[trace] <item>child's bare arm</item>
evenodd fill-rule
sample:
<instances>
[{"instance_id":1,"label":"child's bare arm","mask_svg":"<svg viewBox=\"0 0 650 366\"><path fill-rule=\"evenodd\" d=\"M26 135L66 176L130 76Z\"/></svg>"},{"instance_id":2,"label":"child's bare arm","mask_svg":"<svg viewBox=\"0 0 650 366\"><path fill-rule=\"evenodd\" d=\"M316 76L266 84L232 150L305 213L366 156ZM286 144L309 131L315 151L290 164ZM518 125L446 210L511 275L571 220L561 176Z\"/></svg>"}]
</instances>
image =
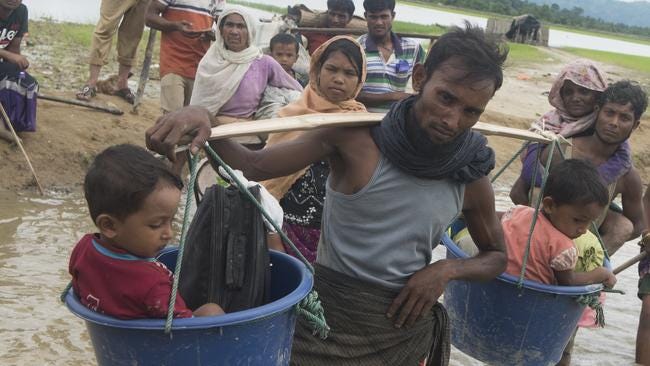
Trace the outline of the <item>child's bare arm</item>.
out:
<instances>
[{"instance_id":1,"label":"child's bare arm","mask_svg":"<svg viewBox=\"0 0 650 366\"><path fill-rule=\"evenodd\" d=\"M568 286L576 286L601 283L606 287L612 288L616 282L616 278L610 270L604 267L600 267L591 271L585 272L574 272L573 270L559 271L554 271L558 284Z\"/></svg>"},{"instance_id":2,"label":"child's bare arm","mask_svg":"<svg viewBox=\"0 0 650 366\"><path fill-rule=\"evenodd\" d=\"M194 312L193 310L193 315L196 317L212 316L225 314L225 311L218 305L214 303L207 303L197 308Z\"/></svg>"}]
</instances>

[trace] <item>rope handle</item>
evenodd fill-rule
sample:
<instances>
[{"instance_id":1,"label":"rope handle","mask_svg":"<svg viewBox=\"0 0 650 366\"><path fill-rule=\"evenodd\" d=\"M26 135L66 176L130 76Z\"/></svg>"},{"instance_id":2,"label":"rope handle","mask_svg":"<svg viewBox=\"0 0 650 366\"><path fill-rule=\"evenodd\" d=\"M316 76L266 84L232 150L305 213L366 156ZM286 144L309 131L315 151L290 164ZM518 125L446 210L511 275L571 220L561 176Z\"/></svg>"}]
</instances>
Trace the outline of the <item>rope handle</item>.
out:
<instances>
[{"instance_id":1,"label":"rope handle","mask_svg":"<svg viewBox=\"0 0 650 366\"><path fill-rule=\"evenodd\" d=\"M167 316L164 330L165 334L170 334L172 325L175 306L182 263L186 238L189 225L190 208L194 194L194 185L198 175L197 164L200 154L190 155L189 163L190 173L190 179L188 185L186 197L186 202L183 219L181 234L173 280L172 290L170 296Z\"/></svg>"}]
</instances>

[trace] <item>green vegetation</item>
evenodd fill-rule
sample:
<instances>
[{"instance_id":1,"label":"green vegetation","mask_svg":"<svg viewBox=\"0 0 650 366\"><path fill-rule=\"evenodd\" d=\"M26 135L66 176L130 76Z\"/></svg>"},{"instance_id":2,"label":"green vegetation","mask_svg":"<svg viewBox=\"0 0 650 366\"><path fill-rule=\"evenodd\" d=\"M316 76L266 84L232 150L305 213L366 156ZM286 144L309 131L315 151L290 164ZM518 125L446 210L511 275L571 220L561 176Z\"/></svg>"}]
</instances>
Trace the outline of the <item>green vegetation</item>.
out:
<instances>
[{"instance_id":1,"label":"green vegetation","mask_svg":"<svg viewBox=\"0 0 650 366\"><path fill-rule=\"evenodd\" d=\"M548 56L542 51L538 47L530 45L517 43L513 43L509 42L508 45L509 48L508 63L538 63L550 61Z\"/></svg>"},{"instance_id":2,"label":"green vegetation","mask_svg":"<svg viewBox=\"0 0 650 366\"><path fill-rule=\"evenodd\" d=\"M577 48L562 48L562 49L578 56L591 59L598 62L612 64L649 74L650 74L650 57L639 56L622 54L611 52L592 50Z\"/></svg>"},{"instance_id":3,"label":"green vegetation","mask_svg":"<svg viewBox=\"0 0 650 366\"><path fill-rule=\"evenodd\" d=\"M54 26L56 29L57 38L67 43L71 43L79 46L89 48L91 43L91 37L95 26L90 24L81 24L66 22L57 22L50 19L46 19L41 21L30 20L29 24L30 28L30 35L37 37L44 34L48 34Z\"/></svg>"}]
</instances>

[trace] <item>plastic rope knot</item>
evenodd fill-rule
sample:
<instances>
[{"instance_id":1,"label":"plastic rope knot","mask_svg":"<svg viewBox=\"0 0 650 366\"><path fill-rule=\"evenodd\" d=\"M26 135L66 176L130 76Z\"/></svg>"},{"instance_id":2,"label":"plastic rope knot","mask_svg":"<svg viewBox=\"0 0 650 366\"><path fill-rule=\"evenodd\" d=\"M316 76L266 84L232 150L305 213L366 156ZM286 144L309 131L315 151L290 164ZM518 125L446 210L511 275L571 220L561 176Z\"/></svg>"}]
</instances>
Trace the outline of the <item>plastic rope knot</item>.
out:
<instances>
[{"instance_id":1,"label":"plastic rope knot","mask_svg":"<svg viewBox=\"0 0 650 366\"><path fill-rule=\"evenodd\" d=\"M575 299L578 304L588 306L596 312L595 321L596 325L600 327L604 327L605 323L604 310L599 300L599 293L590 293L592 294L581 295Z\"/></svg>"},{"instance_id":2,"label":"plastic rope knot","mask_svg":"<svg viewBox=\"0 0 650 366\"><path fill-rule=\"evenodd\" d=\"M318 334L321 339L326 339L330 329L326 322L324 311L316 291L312 290L296 307L298 313L306 319L313 331L314 335Z\"/></svg>"}]
</instances>

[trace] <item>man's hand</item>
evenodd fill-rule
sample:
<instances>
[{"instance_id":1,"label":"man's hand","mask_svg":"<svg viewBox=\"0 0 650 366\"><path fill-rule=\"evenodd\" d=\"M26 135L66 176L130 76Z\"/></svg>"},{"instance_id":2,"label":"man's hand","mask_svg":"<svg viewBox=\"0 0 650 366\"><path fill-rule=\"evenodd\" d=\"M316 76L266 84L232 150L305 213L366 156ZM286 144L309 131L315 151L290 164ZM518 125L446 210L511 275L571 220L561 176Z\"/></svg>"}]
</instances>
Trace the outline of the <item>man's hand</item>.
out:
<instances>
[{"instance_id":1,"label":"man's hand","mask_svg":"<svg viewBox=\"0 0 650 366\"><path fill-rule=\"evenodd\" d=\"M201 34L197 34L192 28L192 23L188 21L184 20L182 20L174 22L175 28L175 30L184 34L185 36L190 37L197 37Z\"/></svg>"},{"instance_id":2,"label":"man's hand","mask_svg":"<svg viewBox=\"0 0 650 366\"><path fill-rule=\"evenodd\" d=\"M614 274L610 271L608 269L607 278L601 283L607 288L613 288L617 281L617 279Z\"/></svg>"},{"instance_id":3,"label":"man's hand","mask_svg":"<svg viewBox=\"0 0 650 366\"><path fill-rule=\"evenodd\" d=\"M398 329L406 322L407 327L413 325L422 314L433 307L436 302L443 292L448 281L449 280L445 269L445 261L438 261L414 273L389 308L387 314L387 318L393 318L399 309L399 314L394 324Z\"/></svg>"},{"instance_id":4,"label":"man's hand","mask_svg":"<svg viewBox=\"0 0 650 366\"><path fill-rule=\"evenodd\" d=\"M24 56L16 53L10 52L6 52L6 54L2 57L7 61L17 65L22 70L24 70L28 68L30 64L29 63L28 59Z\"/></svg>"},{"instance_id":5,"label":"man's hand","mask_svg":"<svg viewBox=\"0 0 650 366\"><path fill-rule=\"evenodd\" d=\"M184 138L191 139L190 151L194 154L204 145L211 133L211 118L210 113L206 108L195 106L188 106L164 115L157 120L156 124L148 129L145 134L147 147L151 150L167 156L172 161L176 161L175 147Z\"/></svg>"}]
</instances>

